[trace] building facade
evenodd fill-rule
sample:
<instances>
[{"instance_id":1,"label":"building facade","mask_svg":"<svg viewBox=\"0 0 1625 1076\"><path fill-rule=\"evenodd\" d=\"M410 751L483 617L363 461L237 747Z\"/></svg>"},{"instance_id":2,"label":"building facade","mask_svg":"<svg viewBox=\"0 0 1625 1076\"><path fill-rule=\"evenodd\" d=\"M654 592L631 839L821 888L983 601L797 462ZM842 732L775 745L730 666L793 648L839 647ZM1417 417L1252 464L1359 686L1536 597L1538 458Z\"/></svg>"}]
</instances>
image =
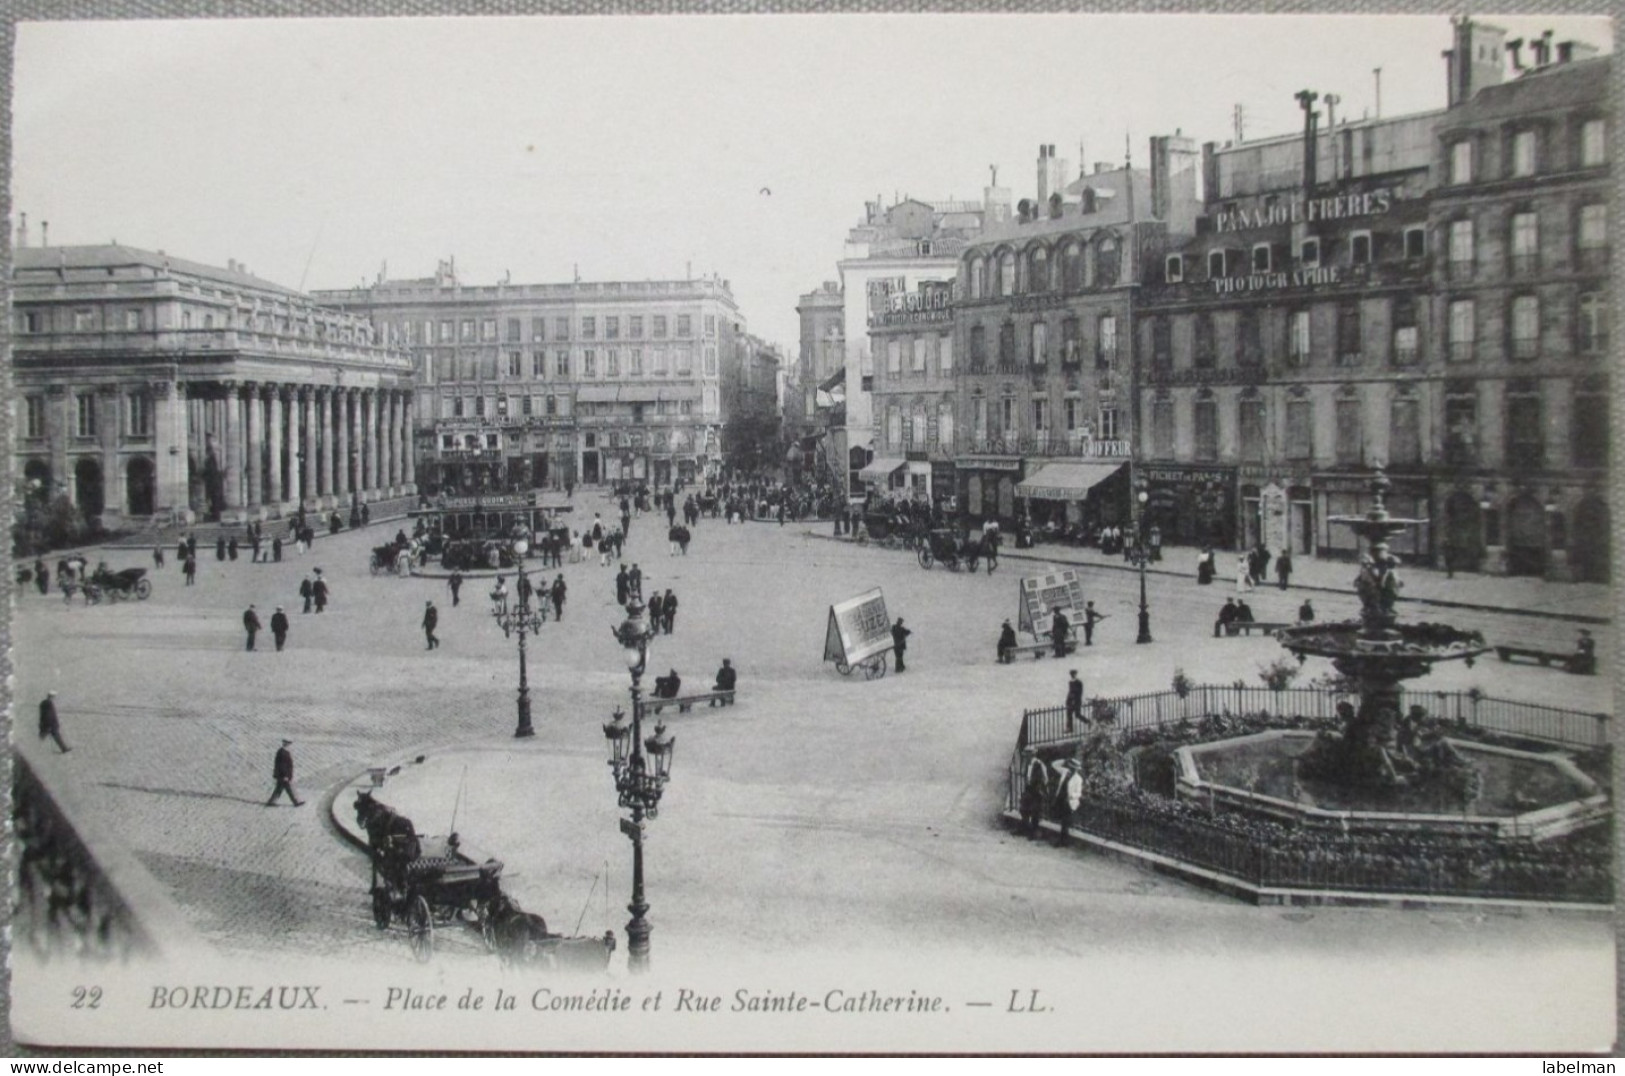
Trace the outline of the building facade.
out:
<instances>
[{"instance_id":1,"label":"building facade","mask_svg":"<svg viewBox=\"0 0 1625 1076\"><path fill-rule=\"evenodd\" d=\"M665 281L463 286L448 261L431 280L381 280L366 288L316 293L322 301L371 319L380 333L411 352L419 376L416 415L419 463L426 491L461 495L560 486L566 483L693 482L719 473L723 407L722 370L742 362L743 322L727 282L717 277Z\"/></svg>"},{"instance_id":2,"label":"building facade","mask_svg":"<svg viewBox=\"0 0 1625 1076\"><path fill-rule=\"evenodd\" d=\"M788 380L784 410L786 434L792 438L799 452L796 465L803 474L844 481L844 467L836 466L830 450L830 429L845 428L844 373L845 350L843 297L839 281L826 281L817 289L798 297L799 339L797 357Z\"/></svg>"},{"instance_id":3,"label":"building facade","mask_svg":"<svg viewBox=\"0 0 1625 1076\"><path fill-rule=\"evenodd\" d=\"M1356 540L1332 520L1366 511L1368 468L1383 463L1395 483L1386 503L1395 514L1426 521L1393 541L1396 552L1440 566L1565 578L1601 579L1607 573L1608 347L1609 335L1607 101L1609 59L1588 57L1579 45L1541 46L1529 65L1496 27L1459 19L1448 58L1448 108L1410 116L1340 122L1330 107L1322 130L1315 95L1298 95L1307 117L1303 134L1204 149L1206 206L1195 237L1149 264L1135 319L1141 471L1151 482L1150 515L1170 541L1353 557ZM1505 77L1509 51L1517 77Z\"/></svg>"},{"instance_id":4,"label":"building facade","mask_svg":"<svg viewBox=\"0 0 1625 1076\"><path fill-rule=\"evenodd\" d=\"M379 340L367 320L322 306L296 291L256 278L236 263L220 268L123 246L28 247L21 242L14 252L13 299L16 452L29 495L67 494L86 515L112 527L155 518L249 520L412 495L416 480L410 435L413 382L409 357Z\"/></svg>"},{"instance_id":5,"label":"building facade","mask_svg":"<svg viewBox=\"0 0 1625 1076\"><path fill-rule=\"evenodd\" d=\"M953 324L957 281L923 283L912 293L893 293L887 306L869 315L868 332L874 363L872 398L877 425L874 457L859 473L869 488L884 495L924 501L950 509L955 504L956 408L957 384Z\"/></svg>"}]
</instances>

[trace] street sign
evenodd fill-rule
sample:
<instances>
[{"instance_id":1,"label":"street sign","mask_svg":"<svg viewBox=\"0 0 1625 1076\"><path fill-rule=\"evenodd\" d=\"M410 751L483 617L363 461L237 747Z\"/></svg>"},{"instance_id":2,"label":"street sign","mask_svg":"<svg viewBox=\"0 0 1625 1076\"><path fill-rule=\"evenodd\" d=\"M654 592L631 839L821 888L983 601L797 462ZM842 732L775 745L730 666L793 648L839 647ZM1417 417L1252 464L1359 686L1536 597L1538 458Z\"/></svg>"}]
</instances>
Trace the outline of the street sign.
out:
<instances>
[{"instance_id":1,"label":"street sign","mask_svg":"<svg viewBox=\"0 0 1625 1076\"><path fill-rule=\"evenodd\" d=\"M645 830L645 823L639 822L633 822L628 819L622 818L619 823L620 829L623 834L634 839L640 839Z\"/></svg>"}]
</instances>

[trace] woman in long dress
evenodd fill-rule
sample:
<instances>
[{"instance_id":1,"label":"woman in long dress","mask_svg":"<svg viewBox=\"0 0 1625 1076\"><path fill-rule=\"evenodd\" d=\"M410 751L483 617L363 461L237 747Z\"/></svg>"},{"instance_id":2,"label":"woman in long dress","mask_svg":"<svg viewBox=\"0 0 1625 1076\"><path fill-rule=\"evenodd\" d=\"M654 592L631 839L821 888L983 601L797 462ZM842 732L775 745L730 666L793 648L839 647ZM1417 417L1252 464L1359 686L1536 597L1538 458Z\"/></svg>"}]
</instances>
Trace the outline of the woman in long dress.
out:
<instances>
[{"instance_id":1,"label":"woman in long dress","mask_svg":"<svg viewBox=\"0 0 1625 1076\"><path fill-rule=\"evenodd\" d=\"M1251 579L1250 565L1247 554L1238 554L1236 580L1236 587L1237 593L1251 592L1254 588Z\"/></svg>"}]
</instances>

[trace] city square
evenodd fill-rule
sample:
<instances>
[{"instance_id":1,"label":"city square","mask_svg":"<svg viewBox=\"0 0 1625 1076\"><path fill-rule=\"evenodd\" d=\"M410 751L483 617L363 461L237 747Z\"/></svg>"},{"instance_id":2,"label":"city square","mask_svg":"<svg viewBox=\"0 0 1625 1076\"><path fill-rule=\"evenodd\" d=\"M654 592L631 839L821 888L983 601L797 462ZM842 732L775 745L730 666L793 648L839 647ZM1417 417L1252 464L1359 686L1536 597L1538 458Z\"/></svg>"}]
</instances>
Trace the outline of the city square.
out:
<instances>
[{"instance_id":1,"label":"city square","mask_svg":"<svg viewBox=\"0 0 1625 1076\"><path fill-rule=\"evenodd\" d=\"M1604 1051L1615 1038L1615 538L1612 520L1611 57L1607 23L1586 17L1392 21L919 17L920 39L884 43L869 18L707 20L305 20L23 26L11 262L13 483L14 1033L25 1042L159 1047L830 1052ZM1254 56L1260 25L1303 36L1302 53L1228 83L1224 96L1135 93L1100 117L1053 101L1017 121L1020 77L1049 61L1077 67L1100 100L1131 56L1162 82L1215 46ZM895 138L828 122L867 109L900 55L938 55L994 61ZM848 51L855 73L833 98L788 86L740 96L727 63L670 84L677 43L699 55L784 59L805 46ZM117 71L117 108L63 76L65 60L151 52L151 66ZM164 153L139 134L183 84L193 125ZM75 152L97 143L134 183L100 184ZM412 116L436 141L370 137ZM189 153L210 153L209 184L175 171ZM613 54L614 87L572 75Z\"/></svg>"}]
</instances>

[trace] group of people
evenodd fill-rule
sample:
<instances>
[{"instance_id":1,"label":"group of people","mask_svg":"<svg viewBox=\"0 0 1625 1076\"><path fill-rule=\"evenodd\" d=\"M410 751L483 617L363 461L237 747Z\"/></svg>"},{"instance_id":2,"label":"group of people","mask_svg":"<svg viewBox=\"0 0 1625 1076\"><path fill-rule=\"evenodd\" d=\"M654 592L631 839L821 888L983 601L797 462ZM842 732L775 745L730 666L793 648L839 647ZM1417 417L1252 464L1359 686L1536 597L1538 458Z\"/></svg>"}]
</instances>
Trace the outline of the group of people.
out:
<instances>
[{"instance_id":1,"label":"group of people","mask_svg":"<svg viewBox=\"0 0 1625 1076\"><path fill-rule=\"evenodd\" d=\"M289 632L289 621L283 606L276 606L274 612L270 618L270 627L277 652L283 651ZM256 636L263 627L258 615L256 606L251 603L243 614L242 620L246 635L246 651L255 651Z\"/></svg>"},{"instance_id":2,"label":"group of people","mask_svg":"<svg viewBox=\"0 0 1625 1076\"><path fill-rule=\"evenodd\" d=\"M681 685L681 678L676 669L672 668L666 676L656 676L653 697L659 699L674 699L680 697ZM737 683L737 671L731 666L731 659L725 657L715 675L712 693L735 692ZM711 707L732 705L733 700L731 696L724 698L712 698L707 705Z\"/></svg>"}]
</instances>

